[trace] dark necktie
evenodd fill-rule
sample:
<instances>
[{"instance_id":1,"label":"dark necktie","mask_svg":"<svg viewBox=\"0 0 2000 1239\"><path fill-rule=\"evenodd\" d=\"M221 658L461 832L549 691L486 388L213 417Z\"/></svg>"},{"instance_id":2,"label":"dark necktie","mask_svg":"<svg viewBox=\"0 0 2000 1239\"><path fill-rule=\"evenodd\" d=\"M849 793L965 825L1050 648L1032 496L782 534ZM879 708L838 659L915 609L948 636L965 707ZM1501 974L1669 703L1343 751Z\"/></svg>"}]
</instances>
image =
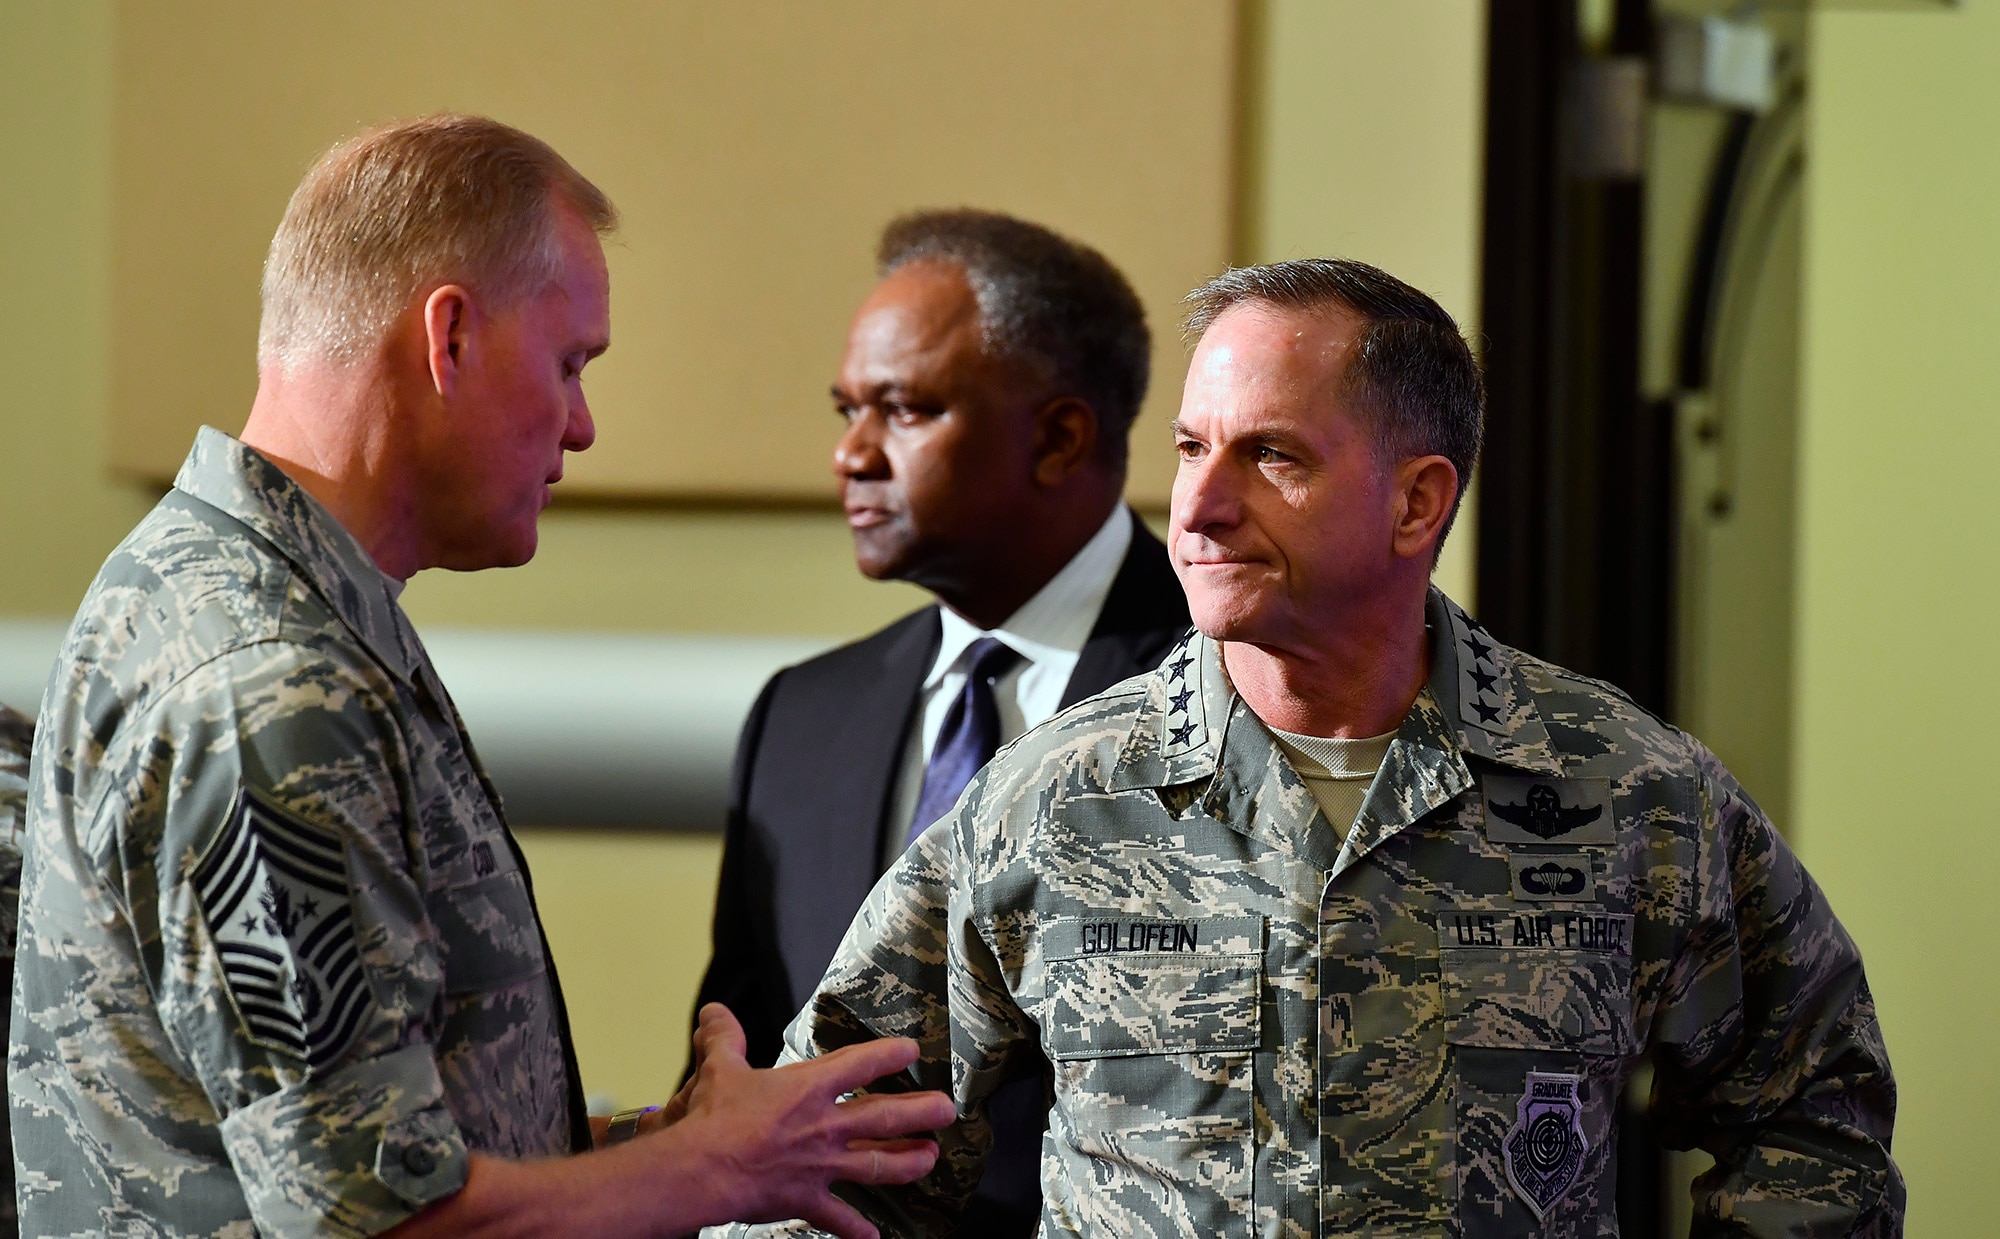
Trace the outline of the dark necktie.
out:
<instances>
[{"instance_id":1,"label":"dark necktie","mask_svg":"<svg viewBox=\"0 0 2000 1239\"><path fill-rule=\"evenodd\" d=\"M908 838L912 843L926 828L949 812L976 773L993 755L998 746L1000 726L992 683L1021 659L1019 653L993 637L981 637L969 646L970 666L964 686L947 713L926 766L921 793Z\"/></svg>"}]
</instances>

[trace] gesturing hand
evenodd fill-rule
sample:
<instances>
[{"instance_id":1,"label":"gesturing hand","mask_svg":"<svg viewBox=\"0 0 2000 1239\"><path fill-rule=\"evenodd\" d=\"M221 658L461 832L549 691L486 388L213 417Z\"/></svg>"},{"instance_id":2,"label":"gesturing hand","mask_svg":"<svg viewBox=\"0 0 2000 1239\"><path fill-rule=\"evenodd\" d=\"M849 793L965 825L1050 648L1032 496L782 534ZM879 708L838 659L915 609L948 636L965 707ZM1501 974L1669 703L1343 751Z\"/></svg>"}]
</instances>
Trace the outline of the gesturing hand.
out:
<instances>
[{"instance_id":1,"label":"gesturing hand","mask_svg":"<svg viewBox=\"0 0 2000 1239\"><path fill-rule=\"evenodd\" d=\"M810 1061L760 1071L747 1065L745 1035L735 1018L718 1003L702 1008L694 1041L697 1068L691 1082L669 1105L669 1118L680 1118L671 1129L710 1170L710 1181L729 1220L757 1222L800 1218L846 1239L877 1239L876 1228L828 1189L835 1180L870 1185L909 1183L930 1172L938 1155L934 1141L911 1136L944 1127L957 1117L950 1097L934 1092L860 1097L840 1102L842 1096L916 1061L919 1051L914 1040L887 1039L846 1047Z\"/></svg>"}]
</instances>

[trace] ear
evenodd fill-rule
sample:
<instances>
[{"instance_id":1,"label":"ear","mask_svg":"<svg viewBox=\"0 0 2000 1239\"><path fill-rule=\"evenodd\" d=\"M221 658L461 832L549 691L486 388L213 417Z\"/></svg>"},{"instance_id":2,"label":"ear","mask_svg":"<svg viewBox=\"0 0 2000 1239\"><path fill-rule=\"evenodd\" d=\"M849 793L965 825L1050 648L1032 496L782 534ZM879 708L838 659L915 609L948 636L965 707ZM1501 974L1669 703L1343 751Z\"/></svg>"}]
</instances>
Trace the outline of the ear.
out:
<instances>
[{"instance_id":1,"label":"ear","mask_svg":"<svg viewBox=\"0 0 2000 1239\"><path fill-rule=\"evenodd\" d=\"M1097 414L1088 402L1073 396L1064 396L1051 401L1037 410L1033 462L1035 483L1044 488L1054 488L1097 460L1099 448Z\"/></svg>"},{"instance_id":2,"label":"ear","mask_svg":"<svg viewBox=\"0 0 2000 1239\"><path fill-rule=\"evenodd\" d=\"M434 388L440 397L449 398L455 394L467 360L467 351L472 305L469 290L457 285L444 285L432 291L426 299L423 308L427 364Z\"/></svg>"},{"instance_id":3,"label":"ear","mask_svg":"<svg viewBox=\"0 0 2000 1239\"><path fill-rule=\"evenodd\" d=\"M1444 456L1432 455L1405 460L1398 468L1396 475L1396 518L1393 533L1394 552L1401 558L1428 560L1432 555L1459 493L1459 477L1453 464Z\"/></svg>"}]
</instances>

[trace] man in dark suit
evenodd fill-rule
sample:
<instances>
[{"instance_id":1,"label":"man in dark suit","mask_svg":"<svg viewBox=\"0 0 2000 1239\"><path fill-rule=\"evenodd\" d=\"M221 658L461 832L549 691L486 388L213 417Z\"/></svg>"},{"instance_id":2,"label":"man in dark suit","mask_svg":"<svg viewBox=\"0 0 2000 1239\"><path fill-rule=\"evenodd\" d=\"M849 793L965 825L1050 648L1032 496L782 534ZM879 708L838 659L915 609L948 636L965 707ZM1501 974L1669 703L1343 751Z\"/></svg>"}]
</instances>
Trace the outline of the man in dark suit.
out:
<instances>
[{"instance_id":1,"label":"man in dark suit","mask_svg":"<svg viewBox=\"0 0 2000 1239\"><path fill-rule=\"evenodd\" d=\"M942 815L994 749L1071 704L1155 666L1189 625L1188 608L1163 546L1122 502L1128 434L1147 387L1150 343L1141 305L1124 278L1098 253L1030 223L983 211L907 215L886 229L877 255L881 280L857 313L833 396L846 427L832 458L863 574L921 584L939 601L866 638L773 676L751 710L737 753L710 964L699 1001L726 1003L745 1026L753 1064L775 1059L783 1029L811 993L873 883L914 836ZM1021 1078L992 1101L996 1147L960 1235L1028 1235L1039 1214L1038 1160L1046 1106L1040 1063L1021 1063Z\"/></svg>"}]
</instances>

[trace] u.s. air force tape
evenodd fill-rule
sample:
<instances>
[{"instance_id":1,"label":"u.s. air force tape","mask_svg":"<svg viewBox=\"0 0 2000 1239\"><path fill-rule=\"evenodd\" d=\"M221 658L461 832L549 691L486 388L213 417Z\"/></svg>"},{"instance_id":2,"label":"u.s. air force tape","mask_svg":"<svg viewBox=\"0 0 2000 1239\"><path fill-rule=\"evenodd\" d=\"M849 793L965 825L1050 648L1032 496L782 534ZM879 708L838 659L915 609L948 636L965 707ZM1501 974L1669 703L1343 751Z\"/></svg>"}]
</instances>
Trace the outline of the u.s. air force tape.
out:
<instances>
[{"instance_id":1,"label":"u.s. air force tape","mask_svg":"<svg viewBox=\"0 0 2000 1239\"><path fill-rule=\"evenodd\" d=\"M1576 951L1613 956L1630 956L1633 918L1630 914L1546 909L1486 909L1445 907L1437 911L1441 949L1477 949L1510 952Z\"/></svg>"}]
</instances>

